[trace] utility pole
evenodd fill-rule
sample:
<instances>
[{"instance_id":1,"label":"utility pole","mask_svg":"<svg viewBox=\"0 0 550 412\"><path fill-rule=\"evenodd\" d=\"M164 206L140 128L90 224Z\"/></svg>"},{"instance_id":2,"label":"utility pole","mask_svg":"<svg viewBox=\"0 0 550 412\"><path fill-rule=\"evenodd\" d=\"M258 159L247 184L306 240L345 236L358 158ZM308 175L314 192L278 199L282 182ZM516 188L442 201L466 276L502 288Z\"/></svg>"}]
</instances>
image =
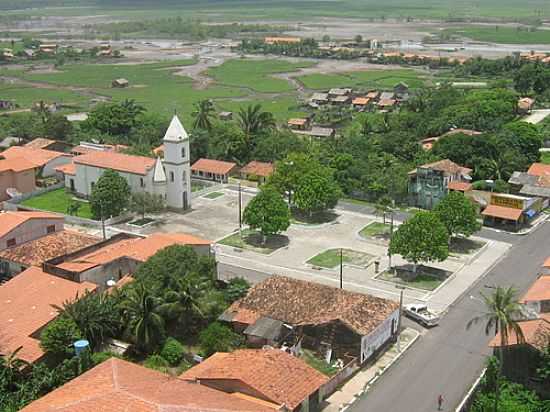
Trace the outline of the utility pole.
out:
<instances>
[{"instance_id":1,"label":"utility pole","mask_svg":"<svg viewBox=\"0 0 550 412\"><path fill-rule=\"evenodd\" d=\"M241 188L241 184L239 181L238 186L238 198L239 218L239 232L241 235L242 237L242 201Z\"/></svg>"},{"instance_id":2,"label":"utility pole","mask_svg":"<svg viewBox=\"0 0 550 412\"><path fill-rule=\"evenodd\" d=\"M400 293L399 306L398 322L397 331L397 351L401 353L400 335L401 331L402 317L403 297L405 287L401 286L396 286L401 289Z\"/></svg>"},{"instance_id":3,"label":"utility pole","mask_svg":"<svg viewBox=\"0 0 550 412\"><path fill-rule=\"evenodd\" d=\"M104 214L103 203L101 200L100 205L101 222L102 230L103 240L106 240L106 236L105 221Z\"/></svg>"},{"instance_id":4,"label":"utility pole","mask_svg":"<svg viewBox=\"0 0 550 412\"><path fill-rule=\"evenodd\" d=\"M394 217L394 212L392 208L391 212L390 229L390 244L393 235ZM389 265L389 269L391 273L392 265L392 256L390 250L388 249Z\"/></svg>"},{"instance_id":5,"label":"utility pole","mask_svg":"<svg viewBox=\"0 0 550 412\"><path fill-rule=\"evenodd\" d=\"M340 289L343 289L343 251L341 247L340 250Z\"/></svg>"}]
</instances>

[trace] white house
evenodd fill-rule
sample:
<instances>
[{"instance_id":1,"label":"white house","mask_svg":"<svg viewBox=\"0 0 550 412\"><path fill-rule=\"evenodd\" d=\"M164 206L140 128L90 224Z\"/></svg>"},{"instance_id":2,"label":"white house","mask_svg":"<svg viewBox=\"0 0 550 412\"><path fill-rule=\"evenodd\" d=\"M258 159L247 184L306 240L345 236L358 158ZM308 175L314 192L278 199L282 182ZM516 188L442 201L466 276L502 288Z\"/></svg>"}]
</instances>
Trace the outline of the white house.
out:
<instances>
[{"instance_id":1,"label":"white house","mask_svg":"<svg viewBox=\"0 0 550 412\"><path fill-rule=\"evenodd\" d=\"M189 155L189 138L178 117L174 116L164 138L164 161L160 158L155 159L147 157L128 155L112 151L93 151L80 156L74 157L72 164L59 167L55 169L64 176L66 188L82 196L90 196L94 186L103 173L107 170L115 170L128 181L132 193L139 192L146 192L162 196L166 201L167 206L176 209L186 209L190 207L191 201L191 191Z\"/></svg>"}]
</instances>

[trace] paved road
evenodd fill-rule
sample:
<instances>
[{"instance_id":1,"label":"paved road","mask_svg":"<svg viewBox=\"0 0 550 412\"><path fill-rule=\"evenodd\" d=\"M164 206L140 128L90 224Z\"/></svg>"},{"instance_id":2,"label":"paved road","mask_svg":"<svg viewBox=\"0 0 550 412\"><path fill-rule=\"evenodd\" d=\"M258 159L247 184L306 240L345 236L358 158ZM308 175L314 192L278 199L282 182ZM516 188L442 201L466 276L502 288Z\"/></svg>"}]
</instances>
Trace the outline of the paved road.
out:
<instances>
[{"instance_id":1,"label":"paved road","mask_svg":"<svg viewBox=\"0 0 550 412\"><path fill-rule=\"evenodd\" d=\"M349 410L356 412L427 412L436 410L436 398L442 393L446 400L445 411L454 411L464 395L482 370L488 353L487 344L490 338L485 335L482 324L467 331L464 325L483 310L483 303L469 296L479 297L480 291L491 292L485 285L514 285L522 294L536 278L543 262L549 255L550 224L546 223L540 226L528 236L521 237L504 258L480 281L452 306L440 325L425 335L389 370L376 382L375 386L354 404Z\"/></svg>"}]
</instances>

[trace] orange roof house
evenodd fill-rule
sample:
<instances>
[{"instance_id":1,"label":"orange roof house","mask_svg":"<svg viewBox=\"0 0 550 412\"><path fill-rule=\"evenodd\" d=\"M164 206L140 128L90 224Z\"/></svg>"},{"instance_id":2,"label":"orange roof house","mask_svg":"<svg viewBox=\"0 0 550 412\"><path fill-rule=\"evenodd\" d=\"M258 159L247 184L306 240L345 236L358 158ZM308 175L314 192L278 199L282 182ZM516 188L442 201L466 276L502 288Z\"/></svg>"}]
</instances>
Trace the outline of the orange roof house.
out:
<instances>
[{"instance_id":1,"label":"orange roof house","mask_svg":"<svg viewBox=\"0 0 550 412\"><path fill-rule=\"evenodd\" d=\"M155 159L149 157L128 155L112 151L92 151L88 153L74 158L73 161L76 165L90 166L103 169L111 169L116 171L146 176L152 168L153 169L155 165Z\"/></svg>"},{"instance_id":2,"label":"orange roof house","mask_svg":"<svg viewBox=\"0 0 550 412\"><path fill-rule=\"evenodd\" d=\"M24 145L26 147L37 149L45 149L49 146L55 143L55 140L44 138L37 138L29 142Z\"/></svg>"},{"instance_id":3,"label":"orange roof house","mask_svg":"<svg viewBox=\"0 0 550 412\"><path fill-rule=\"evenodd\" d=\"M227 182L230 175L237 167L237 163L203 158L201 158L194 163L191 167L191 172L194 177L218 181L225 183Z\"/></svg>"},{"instance_id":4,"label":"orange roof house","mask_svg":"<svg viewBox=\"0 0 550 412\"><path fill-rule=\"evenodd\" d=\"M245 176L256 176L266 178L272 175L274 170L274 166L273 163L256 161L255 160L250 162L246 165L240 170L241 174Z\"/></svg>"},{"instance_id":5,"label":"orange roof house","mask_svg":"<svg viewBox=\"0 0 550 412\"><path fill-rule=\"evenodd\" d=\"M54 170L64 175L68 175L75 176L76 174L76 165L72 162L67 164L55 167Z\"/></svg>"},{"instance_id":6,"label":"orange roof house","mask_svg":"<svg viewBox=\"0 0 550 412\"><path fill-rule=\"evenodd\" d=\"M65 301L74 299L77 294L81 295L87 291L95 291L96 285L87 282L77 283L48 274L36 267L31 267L20 274L16 276L0 287L0 333L0 350L3 355L10 354L22 345L22 350L18 354L19 358L31 363L40 359L44 353L39 344L39 331L51 321L59 315L52 305L60 305Z\"/></svg>"},{"instance_id":7,"label":"orange roof house","mask_svg":"<svg viewBox=\"0 0 550 412\"><path fill-rule=\"evenodd\" d=\"M273 412L275 409L258 399L243 394L235 393L230 395L221 391L212 389L204 385L173 377L120 359L110 358L22 409L22 412L129 412L251 412Z\"/></svg>"},{"instance_id":8,"label":"orange roof house","mask_svg":"<svg viewBox=\"0 0 550 412\"><path fill-rule=\"evenodd\" d=\"M550 320L545 318L540 318L538 319L528 320L517 322L523 334L523 341L519 340L519 342L515 332L511 330L508 333L508 341L506 346L527 345L539 350L543 349L550 344ZM489 343L489 347L496 348L501 347L501 337L499 332Z\"/></svg>"},{"instance_id":9,"label":"orange roof house","mask_svg":"<svg viewBox=\"0 0 550 412\"><path fill-rule=\"evenodd\" d=\"M264 39L264 43L269 44L292 44L299 43L301 42L301 38L297 37L265 37Z\"/></svg>"},{"instance_id":10,"label":"orange roof house","mask_svg":"<svg viewBox=\"0 0 550 412\"><path fill-rule=\"evenodd\" d=\"M0 250L25 243L46 235L54 231L58 231L63 229L64 221L63 215L56 214L45 212L21 212L10 211L0 213Z\"/></svg>"},{"instance_id":11,"label":"orange roof house","mask_svg":"<svg viewBox=\"0 0 550 412\"><path fill-rule=\"evenodd\" d=\"M482 213L483 216L487 216L511 221L518 221L522 214L522 210L514 208L495 205L489 204Z\"/></svg>"},{"instance_id":12,"label":"orange roof house","mask_svg":"<svg viewBox=\"0 0 550 412\"><path fill-rule=\"evenodd\" d=\"M357 97L352 100L352 104L356 106L365 106L369 104L370 100L370 98L366 97Z\"/></svg>"},{"instance_id":13,"label":"orange roof house","mask_svg":"<svg viewBox=\"0 0 550 412\"><path fill-rule=\"evenodd\" d=\"M68 156L63 153L44 149L22 146L13 146L0 153L0 158L2 157L6 159L23 158L35 165L35 168L42 168L56 159L61 158L67 159L62 163L66 163L70 161Z\"/></svg>"},{"instance_id":14,"label":"orange roof house","mask_svg":"<svg viewBox=\"0 0 550 412\"><path fill-rule=\"evenodd\" d=\"M455 181L453 181L448 184L448 190L452 191L467 192L472 190L472 184L467 182Z\"/></svg>"},{"instance_id":15,"label":"orange roof house","mask_svg":"<svg viewBox=\"0 0 550 412\"><path fill-rule=\"evenodd\" d=\"M10 199L10 190L14 189L19 193L29 193L35 190L36 186L35 164L24 158L23 157L6 159L2 159L0 154L0 202Z\"/></svg>"},{"instance_id":16,"label":"orange roof house","mask_svg":"<svg viewBox=\"0 0 550 412\"><path fill-rule=\"evenodd\" d=\"M217 353L199 364L183 373L180 378L192 380L198 380L203 385L229 392L239 391L249 395L255 395L266 401L279 405L284 405L289 410L295 410L313 394L318 393L319 389L328 381L327 377L311 367L301 360L279 349L247 349L245 350L237 350L231 353Z\"/></svg>"},{"instance_id":17,"label":"orange roof house","mask_svg":"<svg viewBox=\"0 0 550 412\"><path fill-rule=\"evenodd\" d=\"M550 275L541 275L533 284L520 300L521 303L536 302L546 301L550 301Z\"/></svg>"},{"instance_id":18,"label":"orange roof house","mask_svg":"<svg viewBox=\"0 0 550 412\"><path fill-rule=\"evenodd\" d=\"M527 172L529 175L541 177L546 175L550 177L550 165L545 164L541 163L533 163L530 167Z\"/></svg>"}]
</instances>

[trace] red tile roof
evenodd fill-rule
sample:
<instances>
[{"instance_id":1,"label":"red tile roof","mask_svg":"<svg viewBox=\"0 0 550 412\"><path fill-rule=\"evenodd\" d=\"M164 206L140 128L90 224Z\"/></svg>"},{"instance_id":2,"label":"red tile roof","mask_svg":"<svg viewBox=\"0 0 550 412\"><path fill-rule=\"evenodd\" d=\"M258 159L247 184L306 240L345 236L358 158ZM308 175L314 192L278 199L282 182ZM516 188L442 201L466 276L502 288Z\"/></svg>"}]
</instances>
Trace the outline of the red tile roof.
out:
<instances>
[{"instance_id":1,"label":"red tile roof","mask_svg":"<svg viewBox=\"0 0 550 412\"><path fill-rule=\"evenodd\" d=\"M454 190L464 192L472 190L472 184L466 182L454 181L453 181L448 184L448 189L450 190Z\"/></svg>"},{"instance_id":2,"label":"red tile roof","mask_svg":"<svg viewBox=\"0 0 550 412\"><path fill-rule=\"evenodd\" d=\"M366 105L369 103L370 99L371 98L365 97L356 97L352 102L353 105Z\"/></svg>"},{"instance_id":3,"label":"red tile roof","mask_svg":"<svg viewBox=\"0 0 550 412\"><path fill-rule=\"evenodd\" d=\"M543 265L543 267L548 268L550 268L550 257L546 259Z\"/></svg>"},{"instance_id":4,"label":"red tile roof","mask_svg":"<svg viewBox=\"0 0 550 412\"><path fill-rule=\"evenodd\" d=\"M508 341L506 346L510 346L522 344L527 344L541 350L550 344L550 321L545 318L540 318L538 319L522 321L518 322L523 334L524 342L518 342L515 332L511 331L508 332ZM490 341L489 346L492 347L501 347L501 338L499 333Z\"/></svg>"},{"instance_id":5,"label":"red tile roof","mask_svg":"<svg viewBox=\"0 0 550 412\"><path fill-rule=\"evenodd\" d=\"M73 175L76 175L76 165L72 162L70 163L55 167L54 170L63 174L75 176Z\"/></svg>"},{"instance_id":6,"label":"red tile roof","mask_svg":"<svg viewBox=\"0 0 550 412\"><path fill-rule=\"evenodd\" d=\"M6 249L0 252L0 258L26 266L39 266L46 261L58 256L74 252L83 248L100 242L99 238L90 235L68 230L64 230L47 235L11 248Z\"/></svg>"},{"instance_id":7,"label":"red tile roof","mask_svg":"<svg viewBox=\"0 0 550 412\"><path fill-rule=\"evenodd\" d=\"M249 412L273 412L272 408L265 406L261 403L248 400L181 379L169 376L123 360L112 358L102 363L22 409L22 412Z\"/></svg>"},{"instance_id":8,"label":"red tile roof","mask_svg":"<svg viewBox=\"0 0 550 412\"><path fill-rule=\"evenodd\" d=\"M236 168L236 163L203 158L201 158L194 163L190 168L194 171L198 171L207 172L215 174L219 174L223 175L229 173L235 166Z\"/></svg>"},{"instance_id":9,"label":"red tile roof","mask_svg":"<svg viewBox=\"0 0 550 412\"><path fill-rule=\"evenodd\" d=\"M538 163L533 163L527 172L529 175L538 176L550 175L550 165L546 164Z\"/></svg>"},{"instance_id":10,"label":"red tile roof","mask_svg":"<svg viewBox=\"0 0 550 412\"><path fill-rule=\"evenodd\" d=\"M360 335L364 336L369 334L393 313L398 309L398 304L392 301L368 295L348 291L310 282L274 275L251 288L245 297L233 303L226 312L238 316L243 309L249 311L247 317L252 318L251 313L257 314L294 325L319 325L338 320Z\"/></svg>"},{"instance_id":11,"label":"red tile roof","mask_svg":"<svg viewBox=\"0 0 550 412\"><path fill-rule=\"evenodd\" d=\"M328 381L327 377L311 367L301 360L279 349L248 349L244 350L237 350L231 353L217 353L194 367L183 373L182 378L194 380L198 378L203 385L208 385L209 381L232 380L241 381L244 385L252 388L261 394L268 400L277 404L284 405L291 410L295 409L306 399Z\"/></svg>"},{"instance_id":12,"label":"red tile roof","mask_svg":"<svg viewBox=\"0 0 550 412\"><path fill-rule=\"evenodd\" d=\"M26 147L37 149L43 149L56 142L53 140L45 138L35 138L35 139L29 142L24 145Z\"/></svg>"},{"instance_id":13,"label":"red tile roof","mask_svg":"<svg viewBox=\"0 0 550 412\"><path fill-rule=\"evenodd\" d=\"M176 233L156 233L144 238L138 238L124 239L101 248L82 256L78 256L71 260L66 261L58 265L59 268L74 272L82 272L90 269L94 267L103 265L118 259L125 257L142 262L144 262L160 250L175 244L196 246L205 245L210 245L211 242L191 235Z\"/></svg>"},{"instance_id":14,"label":"red tile roof","mask_svg":"<svg viewBox=\"0 0 550 412\"><path fill-rule=\"evenodd\" d=\"M287 123L288 125L297 126L303 126L307 124L308 123L308 119L302 118L290 118Z\"/></svg>"},{"instance_id":15,"label":"red tile roof","mask_svg":"<svg viewBox=\"0 0 550 412\"><path fill-rule=\"evenodd\" d=\"M274 166L272 163L255 161L251 161L245 166L241 170L241 172L246 174L264 177L268 177L272 175L274 170Z\"/></svg>"},{"instance_id":16,"label":"red tile roof","mask_svg":"<svg viewBox=\"0 0 550 412\"><path fill-rule=\"evenodd\" d=\"M487 216L494 217L507 220L516 221L520 218L522 214L522 210L518 209L500 206L494 205L488 205L482 213L483 216Z\"/></svg>"},{"instance_id":17,"label":"red tile roof","mask_svg":"<svg viewBox=\"0 0 550 412\"><path fill-rule=\"evenodd\" d=\"M142 175L146 175L150 170L154 168L155 159L150 157L128 155L111 151L92 151L88 153L74 158L74 163L84 165L105 169L111 169L116 171Z\"/></svg>"},{"instance_id":18,"label":"red tile roof","mask_svg":"<svg viewBox=\"0 0 550 412\"><path fill-rule=\"evenodd\" d=\"M60 305L65 301L74 299L77 294L81 295L87 290L92 291L96 289L96 285L88 282L78 283L49 274L36 267L31 267L16 276L0 287L0 335L0 350L3 355L14 351L22 345L22 350L18 353L18 357L29 362L34 362L43 356L43 351L40 347L38 339L30 336L43 327L57 316L57 312L51 305Z\"/></svg>"},{"instance_id":19,"label":"red tile roof","mask_svg":"<svg viewBox=\"0 0 550 412\"><path fill-rule=\"evenodd\" d=\"M528 302L537 301L550 300L550 275L543 275L538 278L520 300L520 302L524 303Z\"/></svg>"},{"instance_id":20,"label":"red tile roof","mask_svg":"<svg viewBox=\"0 0 550 412\"><path fill-rule=\"evenodd\" d=\"M16 172L20 172L33 169L36 167L35 164L29 161L22 157L15 157L8 159L0 159L0 173L8 171ZM1 152L0 155L1 158Z\"/></svg>"},{"instance_id":21,"label":"red tile roof","mask_svg":"<svg viewBox=\"0 0 550 412\"><path fill-rule=\"evenodd\" d=\"M419 166L421 168L436 170L444 172L448 174L455 174L459 173L464 174L469 174L472 170L472 169L461 166L455 163L448 159L437 161L432 163L426 164ZM410 173L416 173L415 169L414 171Z\"/></svg>"},{"instance_id":22,"label":"red tile roof","mask_svg":"<svg viewBox=\"0 0 550 412\"><path fill-rule=\"evenodd\" d=\"M69 156L62 153L54 151L21 146L13 146L0 153L0 157L4 157L5 159L24 158L31 163L35 165L35 167L42 167L51 161L60 157Z\"/></svg>"},{"instance_id":23,"label":"red tile roof","mask_svg":"<svg viewBox=\"0 0 550 412\"><path fill-rule=\"evenodd\" d=\"M45 212L21 212L10 211L6 212L0 212L0 237L4 236L22 224L32 219L57 219L64 220L63 215L56 214Z\"/></svg>"}]
</instances>

